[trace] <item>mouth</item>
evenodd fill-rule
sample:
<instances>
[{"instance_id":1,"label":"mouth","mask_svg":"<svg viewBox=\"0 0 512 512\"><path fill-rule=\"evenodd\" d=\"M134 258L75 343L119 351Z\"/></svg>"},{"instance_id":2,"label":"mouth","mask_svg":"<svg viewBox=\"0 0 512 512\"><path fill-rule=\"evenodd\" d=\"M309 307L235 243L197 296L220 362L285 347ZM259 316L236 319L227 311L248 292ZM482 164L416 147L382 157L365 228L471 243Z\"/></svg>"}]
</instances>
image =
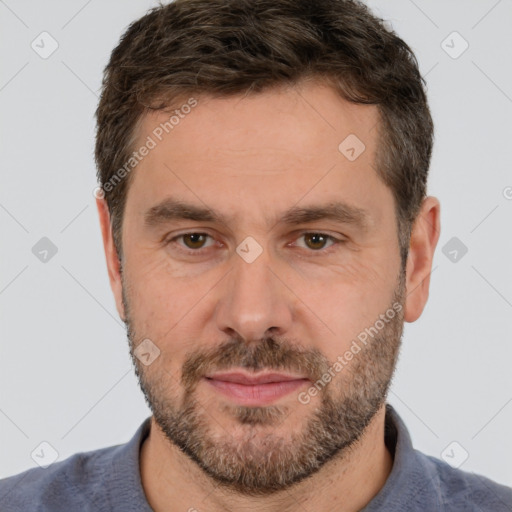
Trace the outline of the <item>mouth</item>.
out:
<instances>
[{"instance_id":1,"label":"mouth","mask_svg":"<svg viewBox=\"0 0 512 512\"><path fill-rule=\"evenodd\" d=\"M269 404L297 390L311 381L305 376L280 373L271 373L267 372L256 374L237 371L235 372L229 372L217 373L205 376L203 379L211 388L241 405L248 405L259 406Z\"/></svg>"}]
</instances>

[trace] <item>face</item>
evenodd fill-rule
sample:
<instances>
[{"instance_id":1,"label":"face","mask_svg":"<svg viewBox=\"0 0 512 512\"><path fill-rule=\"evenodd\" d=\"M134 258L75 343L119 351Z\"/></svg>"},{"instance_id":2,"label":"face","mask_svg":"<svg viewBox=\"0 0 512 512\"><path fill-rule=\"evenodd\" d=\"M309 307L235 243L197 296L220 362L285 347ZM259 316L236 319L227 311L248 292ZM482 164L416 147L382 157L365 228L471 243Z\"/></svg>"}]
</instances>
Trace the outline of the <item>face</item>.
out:
<instances>
[{"instance_id":1,"label":"face","mask_svg":"<svg viewBox=\"0 0 512 512\"><path fill-rule=\"evenodd\" d=\"M330 459L344 456L383 405L395 364L403 325L404 279L401 269L393 196L374 171L378 119L375 107L349 104L326 86L311 84L249 96L218 99L198 97L196 106L159 141L152 134L172 113L155 112L142 119L137 147L152 137L158 143L134 169L123 222L123 250L122 293L115 294L127 326L132 355L142 388L155 419L165 436L219 483L245 494L260 495L280 490L316 472ZM148 366L134 355L139 343L149 339L149 353L157 347L160 355ZM339 145L352 133L366 146L355 146L355 152L340 152Z\"/></svg>"}]
</instances>

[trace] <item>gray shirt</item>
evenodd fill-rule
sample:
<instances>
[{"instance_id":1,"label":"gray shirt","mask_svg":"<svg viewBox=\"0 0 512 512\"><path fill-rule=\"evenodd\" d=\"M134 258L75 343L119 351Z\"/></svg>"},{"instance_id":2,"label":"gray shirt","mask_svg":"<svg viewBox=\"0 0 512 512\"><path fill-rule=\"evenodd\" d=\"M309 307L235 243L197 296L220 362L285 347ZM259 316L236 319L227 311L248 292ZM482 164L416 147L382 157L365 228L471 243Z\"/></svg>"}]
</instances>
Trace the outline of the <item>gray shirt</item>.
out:
<instances>
[{"instance_id":1,"label":"gray shirt","mask_svg":"<svg viewBox=\"0 0 512 512\"><path fill-rule=\"evenodd\" d=\"M74 455L63 461L54 463L47 468L34 468L0 481L0 512L6 512L94 512L136 512L153 512L145 497L140 476L139 459L140 447L150 430L150 417L142 423L129 443ZM512 488L500 485L482 476L456 469L441 460L425 455L414 449L407 428L395 410L388 403L386 413L385 441L394 457L393 468L383 488L365 508L362 512L429 512L433 511L460 512L479 511L512 512Z\"/></svg>"}]
</instances>

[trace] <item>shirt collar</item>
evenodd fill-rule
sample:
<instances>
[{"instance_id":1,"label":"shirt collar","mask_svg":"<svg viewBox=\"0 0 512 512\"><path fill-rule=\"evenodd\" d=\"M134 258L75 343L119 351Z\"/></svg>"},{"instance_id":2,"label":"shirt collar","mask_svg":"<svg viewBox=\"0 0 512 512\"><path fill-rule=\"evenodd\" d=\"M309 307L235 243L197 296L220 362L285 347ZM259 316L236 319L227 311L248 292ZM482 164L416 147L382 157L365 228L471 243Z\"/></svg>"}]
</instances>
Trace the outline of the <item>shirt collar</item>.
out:
<instances>
[{"instance_id":1,"label":"shirt collar","mask_svg":"<svg viewBox=\"0 0 512 512\"><path fill-rule=\"evenodd\" d=\"M111 469L111 474L105 476L113 481L109 488L108 497L110 501L110 506L109 510L117 511L136 510L140 512L153 512L146 498L142 484L140 466L140 451L142 444L149 434L151 423L151 417L147 417L139 427L130 441L126 444L116 447L112 460Z\"/></svg>"},{"instance_id":2,"label":"shirt collar","mask_svg":"<svg viewBox=\"0 0 512 512\"><path fill-rule=\"evenodd\" d=\"M385 431L385 441L388 448L394 457L392 469L384 485L379 492L361 512L373 512L394 510L423 511L442 511L442 500L439 493L440 484L438 476L429 463L425 456L413 448L411 437L405 424L394 408L390 404L386 404Z\"/></svg>"}]
</instances>

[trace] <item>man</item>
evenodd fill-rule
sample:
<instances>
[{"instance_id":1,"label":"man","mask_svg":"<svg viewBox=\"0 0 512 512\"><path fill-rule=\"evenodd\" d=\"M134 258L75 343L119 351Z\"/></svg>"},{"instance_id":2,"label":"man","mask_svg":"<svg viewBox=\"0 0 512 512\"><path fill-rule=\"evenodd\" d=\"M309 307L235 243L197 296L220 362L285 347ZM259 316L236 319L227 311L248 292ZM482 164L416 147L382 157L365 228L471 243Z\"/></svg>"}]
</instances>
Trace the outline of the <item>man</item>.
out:
<instances>
[{"instance_id":1,"label":"man","mask_svg":"<svg viewBox=\"0 0 512 512\"><path fill-rule=\"evenodd\" d=\"M262 510L351 511L512 510L512 490L483 477L463 472L414 450L405 425L386 399L400 347L403 323L418 320L427 301L432 260L440 230L438 199L425 196L433 127L416 61L408 46L358 2L345 0L181 0L155 9L129 27L106 68L98 119L96 154L101 189L97 201L110 280L119 313L127 327L131 356L151 413L128 444L76 455L45 469L34 469L0 482L1 510L188 511Z\"/></svg>"}]
</instances>

